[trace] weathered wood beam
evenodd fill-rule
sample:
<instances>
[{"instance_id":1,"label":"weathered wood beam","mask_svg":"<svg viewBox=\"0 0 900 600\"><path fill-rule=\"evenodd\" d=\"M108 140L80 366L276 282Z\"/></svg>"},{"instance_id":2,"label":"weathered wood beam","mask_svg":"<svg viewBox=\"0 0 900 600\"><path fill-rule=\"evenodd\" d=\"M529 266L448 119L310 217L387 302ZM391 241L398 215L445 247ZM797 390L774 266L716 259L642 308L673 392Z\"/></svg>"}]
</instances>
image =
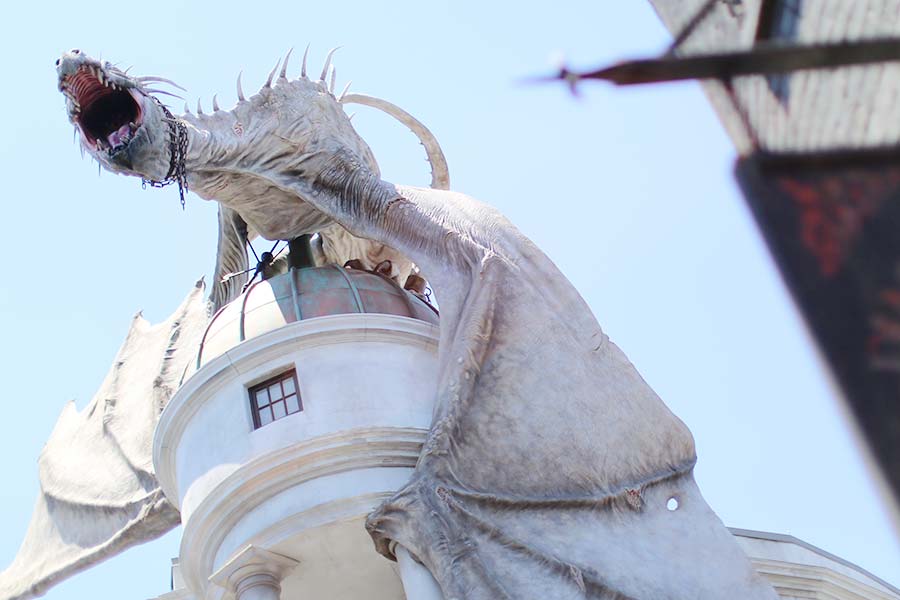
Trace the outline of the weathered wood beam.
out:
<instances>
[{"instance_id":1,"label":"weathered wood beam","mask_svg":"<svg viewBox=\"0 0 900 600\"><path fill-rule=\"evenodd\" d=\"M900 61L900 38L884 38L827 44L809 45L790 45L768 42L758 43L747 51L700 54L687 56L669 55L653 59L645 59L622 62L606 68L587 72L576 72L563 68L556 78L573 84L579 80L594 79L609 81L617 85L631 85L697 79L711 79L726 80L739 76L780 73L813 69L827 69L855 65L895 61Z\"/></svg>"}]
</instances>

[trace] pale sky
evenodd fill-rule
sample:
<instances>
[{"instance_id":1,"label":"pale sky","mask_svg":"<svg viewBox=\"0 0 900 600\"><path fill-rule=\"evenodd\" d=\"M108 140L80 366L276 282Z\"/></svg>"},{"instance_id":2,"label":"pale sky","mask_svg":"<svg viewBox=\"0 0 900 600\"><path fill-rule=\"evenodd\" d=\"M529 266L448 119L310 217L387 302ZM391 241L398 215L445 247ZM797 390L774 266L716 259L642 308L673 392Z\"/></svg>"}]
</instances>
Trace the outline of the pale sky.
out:
<instances>
[{"instance_id":1,"label":"pale sky","mask_svg":"<svg viewBox=\"0 0 900 600\"><path fill-rule=\"evenodd\" d=\"M253 2L183 6L175 3L18 3L4 8L2 126L0 149L7 228L3 249L10 262L0 287L6 344L0 370L7 392L6 418L0 421L0 468L6 484L0 492L0 565L10 563L24 534L38 490L36 459L67 399L83 408L99 386L136 310L156 323L172 312L199 276L210 277L215 253L215 205L190 194L183 212L175 189L142 190L138 180L97 173L96 165L79 157L56 85L54 61L62 51L77 47L143 74L169 77L187 88L192 107L201 96L207 109L215 92L223 108L235 102L234 82L239 69L247 91L261 84L279 57L310 42L312 64L320 65L328 48L344 46L335 56L339 89L352 78L354 91L386 97L426 123L440 140L450 165L452 187L498 207L558 264L587 300L600 322L666 403L693 430L698 450L697 480L708 502L728 526L791 534L861 566L900 586L900 547L838 402L731 176L734 151L696 83L620 89L594 83L576 100L559 85L523 85L522 78L547 73L560 52L577 66L594 66L625 57L653 55L664 47L668 37L646 2L515 2L502 9L485 2ZM177 555L180 530L130 551L50 590L48 600L151 598L169 590L169 559ZM427 184L429 168L414 137L385 116L360 108L354 122L380 161L384 177L396 183ZM290 71L299 73L298 51Z\"/></svg>"}]
</instances>

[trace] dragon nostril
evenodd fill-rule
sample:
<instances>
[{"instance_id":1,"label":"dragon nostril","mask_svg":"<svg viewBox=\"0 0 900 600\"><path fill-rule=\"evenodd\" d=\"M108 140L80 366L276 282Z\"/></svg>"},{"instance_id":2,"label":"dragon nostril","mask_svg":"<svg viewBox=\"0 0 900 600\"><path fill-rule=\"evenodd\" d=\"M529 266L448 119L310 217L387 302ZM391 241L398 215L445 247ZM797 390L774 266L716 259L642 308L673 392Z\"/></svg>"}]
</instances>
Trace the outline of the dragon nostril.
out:
<instances>
[{"instance_id":1,"label":"dragon nostril","mask_svg":"<svg viewBox=\"0 0 900 600\"><path fill-rule=\"evenodd\" d=\"M76 49L72 49L71 52L73 54L80 54L80 49L74 48Z\"/></svg>"}]
</instances>

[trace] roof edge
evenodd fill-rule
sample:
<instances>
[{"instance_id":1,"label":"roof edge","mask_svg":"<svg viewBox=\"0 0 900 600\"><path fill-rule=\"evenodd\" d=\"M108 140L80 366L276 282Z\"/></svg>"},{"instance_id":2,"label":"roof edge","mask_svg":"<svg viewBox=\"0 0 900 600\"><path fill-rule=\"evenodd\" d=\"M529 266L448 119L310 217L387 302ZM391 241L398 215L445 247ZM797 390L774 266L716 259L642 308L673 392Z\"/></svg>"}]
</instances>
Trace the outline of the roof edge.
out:
<instances>
[{"instance_id":1,"label":"roof edge","mask_svg":"<svg viewBox=\"0 0 900 600\"><path fill-rule=\"evenodd\" d=\"M728 527L729 531L734 535L754 539L784 543L788 543L799 546L837 563L852 569L878 583L895 594L900 595L900 589L861 567L847 560L826 551L809 543L790 535L784 534L743 529L732 527Z\"/></svg>"}]
</instances>

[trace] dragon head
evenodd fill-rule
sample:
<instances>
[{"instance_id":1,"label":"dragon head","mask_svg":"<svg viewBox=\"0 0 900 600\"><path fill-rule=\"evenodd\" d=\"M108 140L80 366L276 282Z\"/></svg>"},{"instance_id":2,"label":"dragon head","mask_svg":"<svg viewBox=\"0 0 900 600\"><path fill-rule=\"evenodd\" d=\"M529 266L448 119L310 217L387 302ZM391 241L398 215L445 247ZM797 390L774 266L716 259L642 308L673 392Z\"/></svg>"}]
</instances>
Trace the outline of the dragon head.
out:
<instances>
[{"instance_id":1,"label":"dragon head","mask_svg":"<svg viewBox=\"0 0 900 600\"><path fill-rule=\"evenodd\" d=\"M155 186L178 182L182 194L188 187L203 199L214 200L238 212L254 232L268 239L288 239L329 226L333 220L316 207L316 195L342 194L365 181L377 186L380 181L379 167L369 147L356 131L342 108L349 102L371 106L393 115L414 132L424 144L433 168L433 186L447 188L446 164L437 142L426 128L406 112L385 101L360 94L334 93L335 80L330 51L318 80L307 76L305 53L299 78L289 78L287 72L290 53L278 62L259 91L245 98L238 75L236 105L228 111L220 108L214 95L211 113L205 113L198 100L196 115L186 107L182 115L174 116L155 95L173 93L157 89L159 83L177 85L162 77L133 77L108 62L96 60L77 50L71 50L57 59L58 87L65 97L69 118L80 134L82 147L108 171L140 177Z\"/></svg>"},{"instance_id":2,"label":"dragon head","mask_svg":"<svg viewBox=\"0 0 900 600\"><path fill-rule=\"evenodd\" d=\"M172 83L160 78L134 78L108 62L94 59L77 49L65 53L56 61L59 90L65 95L68 117L79 133L83 148L109 171L160 181L170 176L171 135L170 114L151 92L160 92L148 88L146 84L151 81Z\"/></svg>"}]
</instances>

